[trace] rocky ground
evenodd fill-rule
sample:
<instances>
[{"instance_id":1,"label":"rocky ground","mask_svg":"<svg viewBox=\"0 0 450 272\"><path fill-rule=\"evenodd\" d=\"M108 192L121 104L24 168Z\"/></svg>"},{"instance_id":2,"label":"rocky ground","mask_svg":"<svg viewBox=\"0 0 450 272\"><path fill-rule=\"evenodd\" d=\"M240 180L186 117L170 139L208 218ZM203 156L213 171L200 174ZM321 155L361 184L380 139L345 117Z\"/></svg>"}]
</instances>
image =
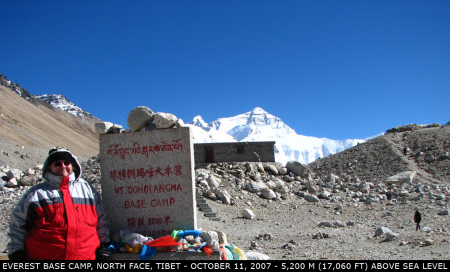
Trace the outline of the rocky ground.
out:
<instances>
[{"instance_id":1,"label":"rocky ground","mask_svg":"<svg viewBox=\"0 0 450 272\"><path fill-rule=\"evenodd\" d=\"M223 230L227 235L228 241L245 250L254 250L265 254L274 260L317 260L321 259L342 260L446 260L450 258L449 250L450 244L449 222L448 215L437 215L443 208L432 203L427 199L412 202L398 203L394 205L387 205L387 201L382 201L369 205L357 202L351 202L343 209L342 213L336 213L335 208L338 204L325 201L317 203L309 203L303 199L294 197L287 201L273 201L265 200L249 195L244 195L237 205L225 205L215 202L210 202L211 207L220 214L221 221L211 221L199 215L199 226L207 230ZM422 230L416 232L413 218L415 208L419 208L422 212L423 217ZM399 236L391 240L386 240L384 235L375 236L376 230L384 226ZM245 209L251 209L256 216L254 220L244 219L241 212Z\"/></svg>"},{"instance_id":2,"label":"rocky ground","mask_svg":"<svg viewBox=\"0 0 450 272\"><path fill-rule=\"evenodd\" d=\"M450 146L450 127L389 134L376 138L347 150L309 164L304 175L294 175L279 165L275 173L265 165L228 163L214 164L207 167L197 166L197 187L212 210L217 213L218 221L211 220L198 210L197 225L204 230L220 230L227 235L228 242L245 251L253 251L261 253L273 260L316 260L320 259L341 260L450 260L450 218L448 214L448 206L450 202L450 161L448 153ZM47 151L31 149L2 140L0 162L7 173L7 168L18 168L25 172L45 159ZM4 250L7 240L8 221L12 209L28 186L9 187L4 177L4 181L0 197L0 249ZM100 164L88 158L80 158L84 166L84 177L92 182L99 190ZM406 171L416 171L411 183L390 183L388 178ZM422 212L421 230L416 232L413 218L416 208ZM381 227L389 229L388 233L378 235Z\"/></svg>"}]
</instances>

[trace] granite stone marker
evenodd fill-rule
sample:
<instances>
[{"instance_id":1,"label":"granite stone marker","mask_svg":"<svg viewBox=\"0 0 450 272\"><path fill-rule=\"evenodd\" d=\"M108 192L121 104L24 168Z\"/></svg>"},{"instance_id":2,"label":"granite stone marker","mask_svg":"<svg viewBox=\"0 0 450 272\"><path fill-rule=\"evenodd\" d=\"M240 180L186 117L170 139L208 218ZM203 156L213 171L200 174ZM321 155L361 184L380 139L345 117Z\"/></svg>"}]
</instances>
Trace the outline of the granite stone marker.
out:
<instances>
[{"instance_id":1,"label":"granite stone marker","mask_svg":"<svg viewBox=\"0 0 450 272\"><path fill-rule=\"evenodd\" d=\"M102 200L110 225L110 232L112 236L121 230L127 230L154 238L170 235L173 230L193 230L197 229L194 174L194 154L191 128L187 127L115 134L104 134L99 136L100 146Z\"/></svg>"}]
</instances>

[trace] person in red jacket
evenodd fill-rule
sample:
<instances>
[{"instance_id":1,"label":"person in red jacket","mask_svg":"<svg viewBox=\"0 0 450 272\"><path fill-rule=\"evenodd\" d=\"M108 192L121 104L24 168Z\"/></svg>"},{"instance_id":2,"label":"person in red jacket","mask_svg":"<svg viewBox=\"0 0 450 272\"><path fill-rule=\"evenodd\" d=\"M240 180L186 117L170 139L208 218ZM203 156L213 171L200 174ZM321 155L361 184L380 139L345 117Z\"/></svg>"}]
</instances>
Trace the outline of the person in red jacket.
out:
<instances>
[{"instance_id":1,"label":"person in red jacket","mask_svg":"<svg viewBox=\"0 0 450 272\"><path fill-rule=\"evenodd\" d=\"M9 260L106 260L111 259L111 252L106 250L110 240L109 233L109 226L99 193L85 180L81 178L81 168L76 158L68 149L56 147L49 150L49 155L44 163L42 174L44 182L38 184L29 189L18 203L11 215L9 236L10 240L7 246Z\"/></svg>"}]
</instances>

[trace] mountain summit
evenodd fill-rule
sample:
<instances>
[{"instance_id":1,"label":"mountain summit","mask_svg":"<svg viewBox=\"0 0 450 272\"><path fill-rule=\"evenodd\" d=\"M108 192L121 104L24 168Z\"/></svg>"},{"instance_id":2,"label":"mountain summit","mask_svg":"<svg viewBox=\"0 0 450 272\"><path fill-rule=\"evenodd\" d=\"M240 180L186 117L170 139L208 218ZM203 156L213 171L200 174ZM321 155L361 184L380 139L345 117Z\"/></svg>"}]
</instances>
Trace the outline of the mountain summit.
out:
<instances>
[{"instance_id":1,"label":"mountain summit","mask_svg":"<svg viewBox=\"0 0 450 272\"><path fill-rule=\"evenodd\" d=\"M319 158L334 154L366 141L360 139L334 140L323 138L318 138L299 135L279 118L271 114L259 107L255 107L252 111L232 117L226 118L220 118L208 124L203 119L201 116L197 116L187 124L197 128L194 132L194 140L196 143L211 142L223 142L224 138L231 136L228 141L246 142L257 141L275 141L275 156L277 162L297 161L303 164L307 164L312 162Z\"/></svg>"},{"instance_id":2,"label":"mountain summit","mask_svg":"<svg viewBox=\"0 0 450 272\"><path fill-rule=\"evenodd\" d=\"M41 95L33 95L33 97L41 100L46 102L54 107L59 108L75 116L82 117L83 117L87 116L92 117L92 115L86 111L77 106L73 103L69 101L66 97L62 95L52 94L45 94Z\"/></svg>"},{"instance_id":3,"label":"mountain summit","mask_svg":"<svg viewBox=\"0 0 450 272\"><path fill-rule=\"evenodd\" d=\"M249 112L228 118L220 118L211 123L211 127L215 129L226 133L234 137L238 141L260 141L275 140L275 139L291 133L295 133L295 131L283 123L281 119L270 114L259 107L257 107L250 112Z\"/></svg>"}]
</instances>

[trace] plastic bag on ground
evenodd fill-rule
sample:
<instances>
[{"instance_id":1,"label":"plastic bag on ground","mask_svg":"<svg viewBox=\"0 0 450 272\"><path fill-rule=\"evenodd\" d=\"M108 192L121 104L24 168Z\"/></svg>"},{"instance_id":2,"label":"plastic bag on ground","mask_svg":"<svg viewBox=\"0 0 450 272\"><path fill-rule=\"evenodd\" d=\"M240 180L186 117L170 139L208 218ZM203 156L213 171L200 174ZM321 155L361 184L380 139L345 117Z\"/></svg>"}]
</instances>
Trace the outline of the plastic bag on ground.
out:
<instances>
[{"instance_id":1,"label":"plastic bag on ground","mask_svg":"<svg viewBox=\"0 0 450 272\"><path fill-rule=\"evenodd\" d=\"M134 247L138 244L142 244L146 242L148 242L149 238L137 233L127 230L121 230L120 233L121 236L124 241L132 247Z\"/></svg>"},{"instance_id":2,"label":"plastic bag on ground","mask_svg":"<svg viewBox=\"0 0 450 272\"><path fill-rule=\"evenodd\" d=\"M245 254L247 258L247 260L269 260L270 258L270 257L262 253L251 251L246 251Z\"/></svg>"}]
</instances>

